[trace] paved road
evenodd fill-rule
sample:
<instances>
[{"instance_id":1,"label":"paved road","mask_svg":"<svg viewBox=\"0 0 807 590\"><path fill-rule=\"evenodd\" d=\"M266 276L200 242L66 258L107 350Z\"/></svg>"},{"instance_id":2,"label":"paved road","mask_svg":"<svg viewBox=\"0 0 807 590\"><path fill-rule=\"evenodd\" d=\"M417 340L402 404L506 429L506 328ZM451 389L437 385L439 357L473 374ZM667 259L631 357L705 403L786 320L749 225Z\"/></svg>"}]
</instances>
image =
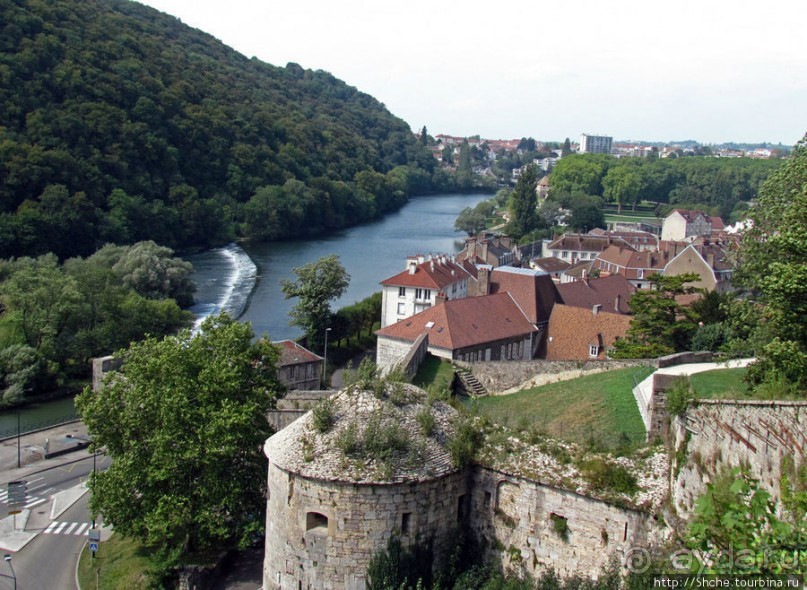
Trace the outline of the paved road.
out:
<instances>
[{"instance_id":1,"label":"paved road","mask_svg":"<svg viewBox=\"0 0 807 590\"><path fill-rule=\"evenodd\" d=\"M78 421L18 437L0 441L0 516L6 516L0 520L0 550L12 554L12 564L18 564L18 589L48 587L25 585L24 578L27 574L45 575L28 564L31 560L28 554L39 553L43 547L61 547L51 551L51 560L62 562L61 557L70 561L69 568L62 564L59 569L74 572L77 558L86 538L87 525L81 517L86 513L86 487L77 484L86 480L86 475L93 467L92 455L86 450L87 428ZM229 574L215 586L215 590L257 590L262 584L262 549L256 549L239 556ZM7 516L6 490L8 481L29 481L29 500L19 515ZM110 460L100 455L96 458L98 469L105 467ZM112 534L111 529L102 529L102 542ZM5 564L0 561L0 574L8 575ZM0 587L11 580L0 577ZM60 584L55 587L66 588L73 587ZM45 458L47 449L49 458Z\"/></svg>"}]
</instances>

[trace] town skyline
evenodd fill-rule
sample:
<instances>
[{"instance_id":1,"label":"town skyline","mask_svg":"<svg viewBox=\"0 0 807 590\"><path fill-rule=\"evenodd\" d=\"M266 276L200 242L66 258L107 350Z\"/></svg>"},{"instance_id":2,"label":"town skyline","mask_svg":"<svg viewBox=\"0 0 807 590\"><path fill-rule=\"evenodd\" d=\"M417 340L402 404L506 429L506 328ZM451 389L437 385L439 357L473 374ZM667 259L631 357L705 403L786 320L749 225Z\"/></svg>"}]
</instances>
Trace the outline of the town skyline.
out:
<instances>
[{"instance_id":1,"label":"town skyline","mask_svg":"<svg viewBox=\"0 0 807 590\"><path fill-rule=\"evenodd\" d=\"M184 23L207 32L244 55L281 67L292 61L308 69L324 70L380 100L416 132L425 125L431 132L494 137L539 137L556 142L585 133L663 142L693 139L706 144L732 142L794 145L801 137L798 125L807 95L807 56L798 51L805 8L798 2L786 0L763 12L756 3L719 1L700 3L689 0L673 5L650 5L636 1L541 5L513 2L494 8L475 0L458 11L451 5L435 5L422 2L367 3L357 0L332 5L318 0L263 5L237 0L225 4L208 1L147 0L143 3L180 18Z\"/></svg>"}]
</instances>

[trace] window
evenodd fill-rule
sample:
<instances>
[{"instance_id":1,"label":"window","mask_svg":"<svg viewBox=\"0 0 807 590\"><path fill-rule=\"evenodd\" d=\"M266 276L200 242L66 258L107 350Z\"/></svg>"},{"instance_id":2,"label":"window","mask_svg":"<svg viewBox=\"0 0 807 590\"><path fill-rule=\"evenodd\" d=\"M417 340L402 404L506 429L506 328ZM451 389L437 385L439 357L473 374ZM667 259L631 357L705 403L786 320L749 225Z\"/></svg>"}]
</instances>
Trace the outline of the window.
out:
<instances>
[{"instance_id":1,"label":"window","mask_svg":"<svg viewBox=\"0 0 807 590\"><path fill-rule=\"evenodd\" d=\"M423 291L422 289L415 289L415 299L418 300L422 299Z\"/></svg>"},{"instance_id":2,"label":"window","mask_svg":"<svg viewBox=\"0 0 807 590\"><path fill-rule=\"evenodd\" d=\"M401 302L402 303L398 303L397 312L398 315L405 315L405 307L406 307L405 303Z\"/></svg>"},{"instance_id":3,"label":"window","mask_svg":"<svg viewBox=\"0 0 807 590\"><path fill-rule=\"evenodd\" d=\"M643 279L643 269L638 269L637 272L637 278L639 279Z\"/></svg>"},{"instance_id":4,"label":"window","mask_svg":"<svg viewBox=\"0 0 807 590\"><path fill-rule=\"evenodd\" d=\"M424 297L425 300L431 300L431 290L425 290Z\"/></svg>"},{"instance_id":5,"label":"window","mask_svg":"<svg viewBox=\"0 0 807 590\"><path fill-rule=\"evenodd\" d=\"M399 287L398 292L398 296L401 297L405 297L406 293L406 288L404 287Z\"/></svg>"},{"instance_id":6,"label":"window","mask_svg":"<svg viewBox=\"0 0 807 590\"><path fill-rule=\"evenodd\" d=\"M402 514L401 525L401 532L402 536L410 534L410 527L411 513L407 512Z\"/></svg>"},{"instance_id":7,"label":"window","mask_svg":"<svg viewBox=\"0 0 807 590\"><path fill-rule=\"evenodd\" d=\"M565 259L569 257L569 252L567 251L563 251L562 254L562 258L564 258Z\"/></svg>"},{"instance_id":8,"label":"window","mask_svg":"<svg viewBox=\"0 0 807 590\"><path fill-rule=\"evenodd\" d=\"M328 530L328 517L320 513L314 512L308 512L306 515L306 531L310 531L327 534Z\"/></svg>"},{"instance_id":9,"label":"window","mask_svg":"<svg viewBox=\"0 0 807 590\"><path fill-rule=\"evenodd\" d=\"M599 353L599 346L597 345L590 345L589 348L589 356L593 358L597 357Z\"/></svg>"}]
</instances>

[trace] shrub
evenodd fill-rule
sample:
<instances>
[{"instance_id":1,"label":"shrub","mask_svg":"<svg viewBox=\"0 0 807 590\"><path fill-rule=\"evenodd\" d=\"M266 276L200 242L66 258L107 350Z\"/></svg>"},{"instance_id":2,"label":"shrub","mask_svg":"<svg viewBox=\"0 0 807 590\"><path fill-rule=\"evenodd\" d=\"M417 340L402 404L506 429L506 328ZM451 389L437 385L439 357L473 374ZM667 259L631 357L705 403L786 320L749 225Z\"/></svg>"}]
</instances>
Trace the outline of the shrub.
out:
<instances>
[{"instance_id":1,"label":"shrub","mask_svg":"<svg viewBox=\"0 0 807 590\"><path fill-rule=\"evenodd\" d=\"M424 436L430 436L434 431L436 424L436 420L429 406L422 408L416 416L416 419Z\"/></svg>"},{"instance_id":2,"label":"shrub","mask_svg":"<svg viewBox=\"0 0 807 590\"><path fill-rule=\"evenodd\" d=\"M598 457L584 461L579 465L583 476L595 491L611 491L619 493L632 494L638 490L638 486L636 478L628 469L620 465Z\"/></svg>"},{"instance_id":3,"label":"shrub","mask_svg":"<svg viewBox=\"0 0 807 590\"><path fill-rule=\"evenodd\" d=\"M458 468L462 468L468 465L474 458L483 441L483 434L471 420L461 417L457 419L454 436L448 441L448 449L452 459L452 464Z\"/></svg>"},{"instance_id":4,"label":"shrub","mask_svg":"<svg viewBox=\"0 0 807 590\"><path fill-rule=\"evenodd\" d=\"M320 433L324 433L330 430L335 421L335 406L334 401L330 398L326 398L317 403L312 410L313 425L315 430Z\"/></svg>"},{"instance_id":5,"label":"shrub","mask_svg":"<svg viewBox=\"0 0 807 590\"><path fill-rule=\"evenodd\" d=\"M666 408L670 416L679 416L685 411L690 402L696 399L689 380L686 376L676 379L672 387L666 391Z\"/></svg>"}]
</instances>

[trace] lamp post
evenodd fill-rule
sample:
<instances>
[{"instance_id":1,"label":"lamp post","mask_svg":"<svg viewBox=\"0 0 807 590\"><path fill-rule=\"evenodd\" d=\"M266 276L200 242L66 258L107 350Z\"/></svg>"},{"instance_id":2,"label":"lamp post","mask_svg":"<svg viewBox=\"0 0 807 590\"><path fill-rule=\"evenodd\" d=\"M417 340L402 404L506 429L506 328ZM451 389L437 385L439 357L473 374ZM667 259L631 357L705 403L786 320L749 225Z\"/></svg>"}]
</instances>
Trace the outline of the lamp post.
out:
<instances>
[{"instance_id":1,"label":"lamp post","mask_svg":"<svg viewBox=\"0 0 807 590\"><path fill-rule=\"evenodd\" d=\"M325 336L324 340L325 340L323 360L323 383L327 386L327 357L328 337L328 333L332 330L328 326L325 330Z\"/></svg>"},{"instance_id":2,"label":"lamp post","mask_svg":"<svg viewBox=\"0 0 807 590\"><path fill-rule=\"evenodd\" d=\"M3 577L11 577L13 581L13 586L14 590L16 590L17 586L17 582L15 574L11 563L12 557L9 553L4 555L4 560L7 562L11 572L11 576L9 576L2 574Z\"/></svg>"},{"instance_id":3,"label":"lamp post","mask_svg":"<svg viewBox=\"0 0 807 590\"><path fill-rule=\"evenodd\" d=\"M90 443L93 447L93 482L96 475L96 466L97 450L91 438L80 435L76 435L71 433L66 434L66 438L73 438L86 441ZM92 529L94 529L96 524L94 513L92 516Z\"/></svg>"}]
</instances>

